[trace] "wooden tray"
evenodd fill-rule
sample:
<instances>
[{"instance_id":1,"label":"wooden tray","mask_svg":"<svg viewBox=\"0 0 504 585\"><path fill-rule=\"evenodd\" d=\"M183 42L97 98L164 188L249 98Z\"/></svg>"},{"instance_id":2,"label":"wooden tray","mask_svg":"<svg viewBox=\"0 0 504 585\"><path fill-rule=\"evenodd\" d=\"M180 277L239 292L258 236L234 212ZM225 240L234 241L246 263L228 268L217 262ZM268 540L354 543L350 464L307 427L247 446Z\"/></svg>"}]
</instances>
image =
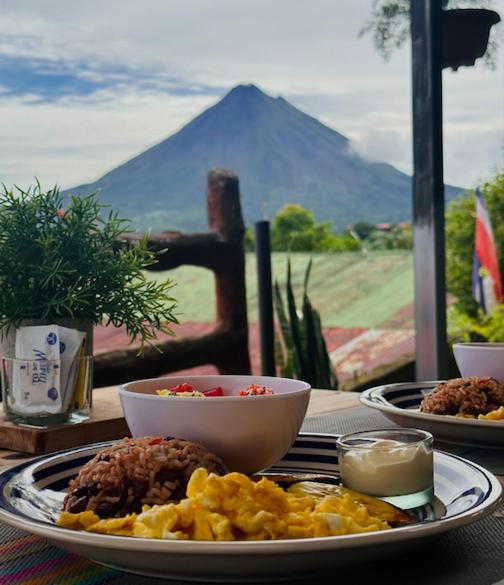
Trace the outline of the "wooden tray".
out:
<instances>
[{"instance_id":1,"label":"wooden tray","mask_svg":"<svg viewBox=\"0 0 504 585\"><path fill-rule=\"evenodd\" d=\"M119 439L131 435L123 415L119 400L117 387L98 388L93 391L93 406L91 418L81 424L42 429L31 427L17 426L5 420L4 414L0 413L0 448L32 454L43 454L91 443L108 440Z\"/></svg>"}]
</instances>

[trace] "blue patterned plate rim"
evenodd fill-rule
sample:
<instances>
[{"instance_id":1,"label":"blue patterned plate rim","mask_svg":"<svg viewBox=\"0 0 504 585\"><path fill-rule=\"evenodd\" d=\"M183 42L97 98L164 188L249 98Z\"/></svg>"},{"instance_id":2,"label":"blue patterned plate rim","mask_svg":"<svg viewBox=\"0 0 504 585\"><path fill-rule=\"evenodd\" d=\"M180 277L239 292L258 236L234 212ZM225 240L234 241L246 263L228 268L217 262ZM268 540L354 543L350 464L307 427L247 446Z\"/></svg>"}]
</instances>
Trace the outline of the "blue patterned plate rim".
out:
<instances>
[{"instance_id":1,"label":"blue patterned plate rim","mask_svg":"<svg viewBox=\"0 0 504 585\"><path fill-rule=\"evenodd\" d=\"M425 521L412 525L375 532L338 536L301 539L266 541L230 541L212 542L206 541L170 540L124 537L75 531L60 527L53 523L26 516L10 504L5 493L6 486L16 475L43 462L49 462L62 456L101 448L110 445L114 441L105 441L41 456L19 464L0 473L0 519L11 525L56 541L80 543L85 545L118 548L119 543L128 544L126 548L138 550L145 549L145 542L153 552L161 551L183 552L184 547L190 546L189 553L225 554L230 553L251 552L257 553L291 551L298 548L303 551L307 545L313 550L318 549L322 550L335 547L337 542L344 548L382 542L396 542L402 539L418 538L443 532L470 523L492 512L499 504L502 497L503 489L497 478L481 466L454 455L437 450L435 454L480 475L486 481L486 489L477 503L470 508L446 518ZM300 440L314 441L318 438L325 444L335 441L338 435L327 433L300 433L294 445ZM281 465L272 468L282 469Z\"/></svg>"},{"instance_id":2,"label":"blue patterned plate rim","mask_svg":"<svg viewBox=\"0 0 504 585\"><path fill-rule=\"evenodd\" d=\"M400 383L374 387L363 391L360 396L360 402L365 406L385 412L392 413L399 413L413 419L422 420L428 420L439 423L440 422L457 425L498 429L504 433L504 422L500 421L482 420L421 412L411 407L419 405L424 393L419 394L422 390L427 392L443 381L426 381L428 382L408 383ZM396 398L401 398L400 403L402 406L390 402L387 396L391 394Z\"/></svg>"}]
</instances>

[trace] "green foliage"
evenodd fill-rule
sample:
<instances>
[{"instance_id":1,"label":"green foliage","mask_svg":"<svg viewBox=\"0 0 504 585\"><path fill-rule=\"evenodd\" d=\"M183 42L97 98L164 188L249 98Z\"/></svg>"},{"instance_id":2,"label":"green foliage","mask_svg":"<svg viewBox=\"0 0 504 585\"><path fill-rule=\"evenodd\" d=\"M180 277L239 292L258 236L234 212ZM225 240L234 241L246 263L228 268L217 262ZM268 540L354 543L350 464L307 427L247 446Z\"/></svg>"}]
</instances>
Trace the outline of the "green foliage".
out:
<instances>
[{"instance_id":1,"label":"green foliage","mask_svg":"<svg viewBox=\"0 0 504 585\"><path fill-rule=\"evenodd\" d=\"M285 305L277 281L274 288L275 305L281 333L281 340L276 342L276 357L282 376L300 379L310 383L312 387L318 388L337 389L338 385L338 379L330 361L322 331L320 315L313 307L308 296L307 291L312 264L311 259L305 272L302 301L302 313L298 313L294 296L291 275L291 264L289 258L287 266L286 303Z\"/></svg>"},{"instance_id":2,"label":"green foliage","mask_svg":"<svg viewBox=\"0 0 504 585\"><path fill-rule=\"evenodd\" d=\"M465 342L474 341L504 342L504 305L501 304L494 308L489 316L479 308L475 317L471 317L456 307L450 307L448 314L449 333L451 338Z\"/></svg>"},{"instance_id":3,"label":"green foliage","mask_svg":"<svg viewBox=\"0 0 504 585\"><path fill-rule=\"evenodd\" d=\"M471 317L476 318L478 314L478 306L472 295L472 273L475 229L475 191L469 191L454 200L449 204L446 215L446 264L447 290L457 298L457 308ZM498 173L491 182L487 182L481 187L493 228L500 268L503 275L504 267L504 173Z\"/></svg>"},{"instance_id":4,"label":"green foliage","mask_svg":"<svg viewBox=\"0 0 504 585\"><path fill-rule=\"evenodd\" d=\"M360 244L356 239L347 234L338 235L333 233L333 222L317 222L312 212L297 204L287 204L277 212L272 222L271 239L272 251L288 251L292 252L303 251L319 252L330 251L340 252L360 249Z\"/></svg>"},{"instance_id":5,"label":"green foliage","mask_svg":"<svg viewBox=\"0 0 504 585\"><path fill-rule=\"evenodd\" d=\"M370 33L375 47L385 60L389 59L394 50L403 46L410 36L410 0L373 0L370 20L366 22L359 32L359 37ZM485 8L493 6L492 0L441 0L443 9L449 9L469 7ZM496 65L495 60L499 45L498 36L492 29L487 50L483 58L487 67L494 70Z\"/></svg>"},{"instance_id":6,"label":"green foliage","mask_svg":"<svg viewBox=\"0 0 504 585\"><path fill-rule=\"evenodd\" d=\"M313 213L299 205L295 204L288 204L278 211L275 216L272 223L272 250L277 251L313 251L314 247L319 247L322 239L327 235L328 227L325 223L317 225Z\"/></svg>"},{"instance_id":7,"label":"green foliage","mask_svg":"<svg viewBox=\"0 0 504 585\"><path fill-rule=\"evenodd\" d=\"M448 314L448 329L451 337L468 341L486 340L491 341L504 341L504 306L496 307L491 315L486 315L479 307L472 295L472 276L475 230L475 191L469 191L450 203L446 215L446 268L447 290L457 298L455 304ZM504 274L504 173L498 173L493 180L484 184L481 188L493 228L501 274Z\"/></svg>"},{"instance_id":8,"label":"green foliage","mask_svg":"<svg viewBox=\"0 0 504 585\"><path fill-rule=\"evenodd\" d=\"M367 249L374 250L409 250L413 248L413 232L410 224L398 224L393 226L389 231L384 231L375 229L369 236L367 242Z\"/></svg>"},{"instance_id":9,"label":"green foliage","mask_svg":"<svg viewBox=\"0 0 504 585\"><path fill-rule=\"evenodd\" d=\"M39 318L48 319L67 317L91 320L96 324L105 319L117 326L124 325L132 341L140 338L142 353L145 343L156 339L156 331L173 334L169 324L178 322L173 313L176 302L170 295L172 281L157 282L146 279L142 270L156 262L156 255L148 250L145 237L136 245L121 249L117 243L130 231L127 220L121 219L106 206L98 203L95 194L84 197L72 197L64 210L64 198L56 187L44 193L38 183L32 190L9 190L5 186L0 194L0 321L0 327L17 326L23 318Z\"/></svg>"},{"instance_id":10,"label":"green foliage","mask_svg":"<svg viewBox=\"0 0 504 585\"><path fill-rule=\"evenodd\" d=\"M359 240L349 234L332 234L326 241L327 251L332 252L338 252L357 251L361 250L361 245Z\"/></svg>"},{"instance_id":11,"label":"green foliage","mask_svg":"<svg viewBox=\"0 0 504 585\"><path fill-rule=\"evenodd\" d=\"M360 221L362 222L357 222L351 227L352 231L356 233L359 239L364 240L368 238L371 234L373 232L376 230L376 226L372 223L366 222Z\"/></svg>"},{"instance_id":12,"label":"green foliage","mask_svg":"<svg viewBox=\"0 0 504 585\"><path fill-rule=\"evenodd\" d=\"M490 342L500 342L504 341L504 305L501 304L493 309L491 315L482 314L481 317L480 322L473 325L473 330L475 334L481 338Z\"/></svg>"},{"instance_id":13,"label":"green foliage","mask_svg":"<svg viewBox=\"0 0 504 585\"><path fill-rule=\"evenodd\" d=\"M244 250L247 252L252 252L255 250L254 239L254 233L252 229L253 228L247 228L245 232L244 241Z\"/></svg>"}]
</instances>

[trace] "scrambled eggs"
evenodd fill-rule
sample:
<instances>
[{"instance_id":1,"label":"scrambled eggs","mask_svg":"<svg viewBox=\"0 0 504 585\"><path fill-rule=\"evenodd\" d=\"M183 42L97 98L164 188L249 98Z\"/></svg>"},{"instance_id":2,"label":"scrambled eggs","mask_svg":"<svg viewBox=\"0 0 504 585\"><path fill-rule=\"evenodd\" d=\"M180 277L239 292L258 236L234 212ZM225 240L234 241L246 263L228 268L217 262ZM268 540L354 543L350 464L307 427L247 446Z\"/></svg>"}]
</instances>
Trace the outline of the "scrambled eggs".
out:
<instances>
[{"instance_id":1,"label":"scrambled eggs","mask_svg":"<svg viewBox=\"0 0 504 585\"><path fill-rule=\"evenodd\" d=\"M106 534L152 538L206 540L254 540L285 539L341 535L381 530L391 527L384 517L391 520L390 511L393 507L382 502L373 509L367 506L361 495L342 489L319 493L297 484L286 491L265 477L256 483L241 473L231 473L220 477L209 473L203 468L198 468L191 476L187 489L187 498L175 503L143 507L142 513L129 515L121 518L101 519L90 510L76 514L63 512L58 522L61 526ZM389 515L383 513L384 508L389 511Z\"/></svg>"},{"instance_id":2,"label":"scrambled eggs","mask_svg":"<svg viewBox=\"0 0 504 585\"><path fill-rule=\"evenodd\" d=\"M477 417L473 415L463 414L458 414L454 416L464 418L469 418L474 419L476 418L480 420L485 420L504 421L504 406L498 407L498 409L491 411L484 415L480 413Z\"/></svg>"}]
</instances>

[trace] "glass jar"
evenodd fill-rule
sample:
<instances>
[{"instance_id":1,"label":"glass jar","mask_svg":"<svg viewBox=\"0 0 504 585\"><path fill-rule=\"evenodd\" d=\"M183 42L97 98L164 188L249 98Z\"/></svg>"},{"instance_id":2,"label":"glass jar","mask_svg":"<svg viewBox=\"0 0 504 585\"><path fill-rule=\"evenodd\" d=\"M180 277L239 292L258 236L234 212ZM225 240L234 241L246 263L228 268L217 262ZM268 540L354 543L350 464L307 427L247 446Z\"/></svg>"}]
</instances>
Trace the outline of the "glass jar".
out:
<instances>
[{"instance_id":1,"label":"glass jar","mask_svg":"<svg viewBox=\"0 0 504 585\"><path fill-rule=\"evenodd\" d=\"M42 427L48 427L79 423L89 418L91 406L92 384L92 356L56 359L52 360L44 359L33 360L10 358L2 358L1 374L4 410L8 420L14 423Z\"/></svg>"},{"instance_id":2,"label":"glass jar","mask_svg":"<svg viewBox=\"0 0 504 585\"><path fill-rule=\"evenodd\" d=\"M433 497L433 436L428 432L415 429L399 429L395 430L379 430L354 433L341 436L337 441L339 464L343 485L356 491L380 498L403 509L413 508L431 502Z\"/></svg>"}]
</instances>

